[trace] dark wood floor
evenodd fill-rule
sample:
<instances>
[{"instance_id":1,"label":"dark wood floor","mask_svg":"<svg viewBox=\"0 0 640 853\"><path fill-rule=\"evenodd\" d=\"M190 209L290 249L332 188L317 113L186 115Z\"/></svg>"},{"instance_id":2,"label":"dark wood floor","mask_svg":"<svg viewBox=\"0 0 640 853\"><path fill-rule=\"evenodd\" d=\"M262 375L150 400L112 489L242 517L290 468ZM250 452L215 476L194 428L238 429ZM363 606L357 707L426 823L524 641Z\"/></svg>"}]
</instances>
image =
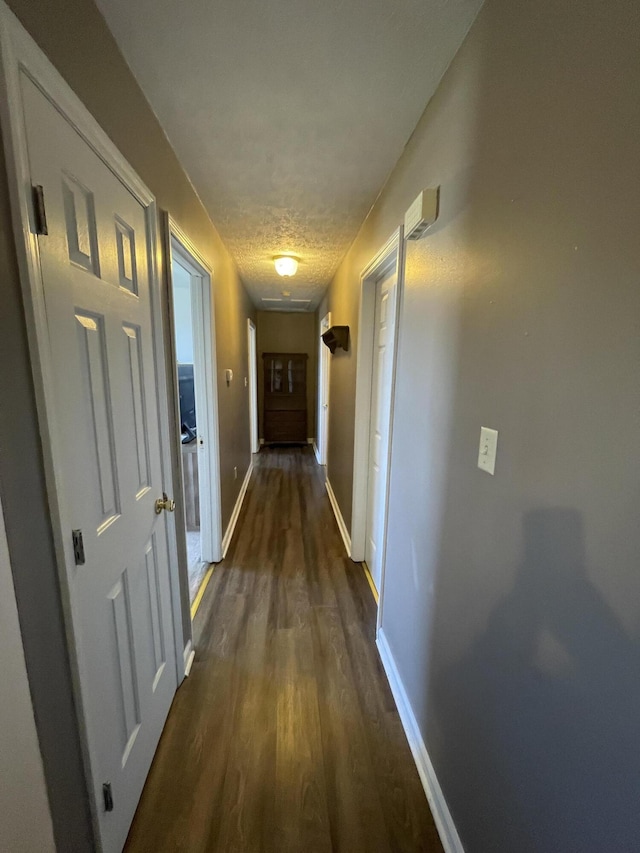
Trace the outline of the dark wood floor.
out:
<instances>
[{"instance_id":1,"label":"dark wood floor","mask_svg":"<svg viewBox=\"0 0 640 853\"><path fill-rule=\"evenodd\" d=\"M194 625L197 653L191 674L177 692L125 849L134 851L202 851L290 853L395 853L399 851L443 851L374 645L375 605L362 569L347 558L330 507L319 468L309 448L261 450L228 556L214 572Z\"/></svg>"}]
</instances>

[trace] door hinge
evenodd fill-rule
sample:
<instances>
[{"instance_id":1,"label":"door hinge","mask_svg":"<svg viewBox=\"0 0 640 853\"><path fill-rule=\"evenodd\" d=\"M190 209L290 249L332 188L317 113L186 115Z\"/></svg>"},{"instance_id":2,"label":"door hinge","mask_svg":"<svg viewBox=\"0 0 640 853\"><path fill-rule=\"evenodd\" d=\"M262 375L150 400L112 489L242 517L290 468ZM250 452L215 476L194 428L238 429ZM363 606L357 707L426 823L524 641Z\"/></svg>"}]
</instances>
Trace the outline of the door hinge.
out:
<instances>
[{"instance_id":1,"label":"door hinge","mask_svg":"<svg viewBox=\"0 0 640 853\"><path fill-rule=\"evenodd\" d=\"M114 810L114 805L112 791L112 787L110 782L104 782L103 785L103 791L104 807L106 812L110 812Z\"/></svg>"},{"instance_id":2,"label":"door hinge","mask_svg":"<svg viewBox=\"0 0 640 853\"><path fill-rule=\"evenodd\" d=\"M45 207L43 185L36 185L32 187L35 233L39 235L48 235L48 230Z\"/></svg>"},{"instance_id":3,"label":"door hinge","mask_svg":"<svg viewBox=\"0 0 640 853\"><path fill-rule=\"evenodd\" d=\"M79 529L74 529L72 532L72 538L75 562L76 565L85 565L85 556L82 531Z\"/></svg>"}]
</instances>

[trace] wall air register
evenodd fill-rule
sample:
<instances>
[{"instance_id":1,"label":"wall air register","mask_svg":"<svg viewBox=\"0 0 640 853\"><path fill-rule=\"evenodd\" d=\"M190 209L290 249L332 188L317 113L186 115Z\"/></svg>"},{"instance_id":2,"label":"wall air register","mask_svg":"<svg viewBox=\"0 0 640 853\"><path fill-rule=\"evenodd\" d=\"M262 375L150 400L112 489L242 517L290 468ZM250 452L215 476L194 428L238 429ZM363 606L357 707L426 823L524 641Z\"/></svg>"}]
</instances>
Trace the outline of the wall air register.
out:
<instances>
[{"instance_id":1,"label":"wall air register","mask_svg":"<svg viewBox=\"0 0 640 853\"><path fill-rule=\"evenodd\" d=\"M332 326L327 331L322 334L322 340L332 353L335 353L336 349L340 348L347 352L349 349L349 327L345 325L346 326Z\"/></svg>"},{"instance_id":2,"label":"wall air register","mask_svg":"<svg viewBox=\"0 0 640 853\"><path fill-rule=\"evenodd\" d=\"M424 189L417 197L406 212L404 220L404 237L408 240L419 240L437 219L439 210L439 187Z\"/></svg>"}]
</instances>

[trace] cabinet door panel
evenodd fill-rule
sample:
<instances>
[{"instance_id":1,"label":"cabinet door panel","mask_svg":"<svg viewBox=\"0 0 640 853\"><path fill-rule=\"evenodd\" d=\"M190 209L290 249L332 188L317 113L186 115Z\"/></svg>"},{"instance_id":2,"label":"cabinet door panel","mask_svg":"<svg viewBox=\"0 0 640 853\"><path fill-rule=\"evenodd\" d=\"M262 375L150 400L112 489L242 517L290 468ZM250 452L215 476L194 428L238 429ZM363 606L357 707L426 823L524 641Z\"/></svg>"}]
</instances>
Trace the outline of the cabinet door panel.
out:
<instances>
[{"instance_id":1,"label":"cabinet door panel","mask_svg":"<svg viewBox=\"0 0 640 853\"><path fill-rule=\"evenodd\" d=\"M306 442L307 422L306 383L306 371L307 355L298 353L263 353L264 379L264 442Z\"/></svg>"}]
</instances>

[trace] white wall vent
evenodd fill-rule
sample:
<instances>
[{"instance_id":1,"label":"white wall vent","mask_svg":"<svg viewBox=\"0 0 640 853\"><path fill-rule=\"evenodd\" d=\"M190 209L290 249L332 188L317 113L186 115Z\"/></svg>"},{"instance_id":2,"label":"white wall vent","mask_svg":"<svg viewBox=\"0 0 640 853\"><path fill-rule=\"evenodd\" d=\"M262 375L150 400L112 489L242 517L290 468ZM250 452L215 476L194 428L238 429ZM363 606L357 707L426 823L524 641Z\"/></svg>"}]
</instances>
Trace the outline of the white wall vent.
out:
<instances>
[{"instance_id":1,"label":"white wall vent","mask_svg":"<svg viewBox=\"0 0 640 853\"><path fill-rule=\"evenodd\" d=\"M404 224L404 235L406 239L416 240L420 238L425 232L436 220L438 215L439 201L439 187L424 189L417 197L405 213Z\"/></svg>"}]
</instances>

